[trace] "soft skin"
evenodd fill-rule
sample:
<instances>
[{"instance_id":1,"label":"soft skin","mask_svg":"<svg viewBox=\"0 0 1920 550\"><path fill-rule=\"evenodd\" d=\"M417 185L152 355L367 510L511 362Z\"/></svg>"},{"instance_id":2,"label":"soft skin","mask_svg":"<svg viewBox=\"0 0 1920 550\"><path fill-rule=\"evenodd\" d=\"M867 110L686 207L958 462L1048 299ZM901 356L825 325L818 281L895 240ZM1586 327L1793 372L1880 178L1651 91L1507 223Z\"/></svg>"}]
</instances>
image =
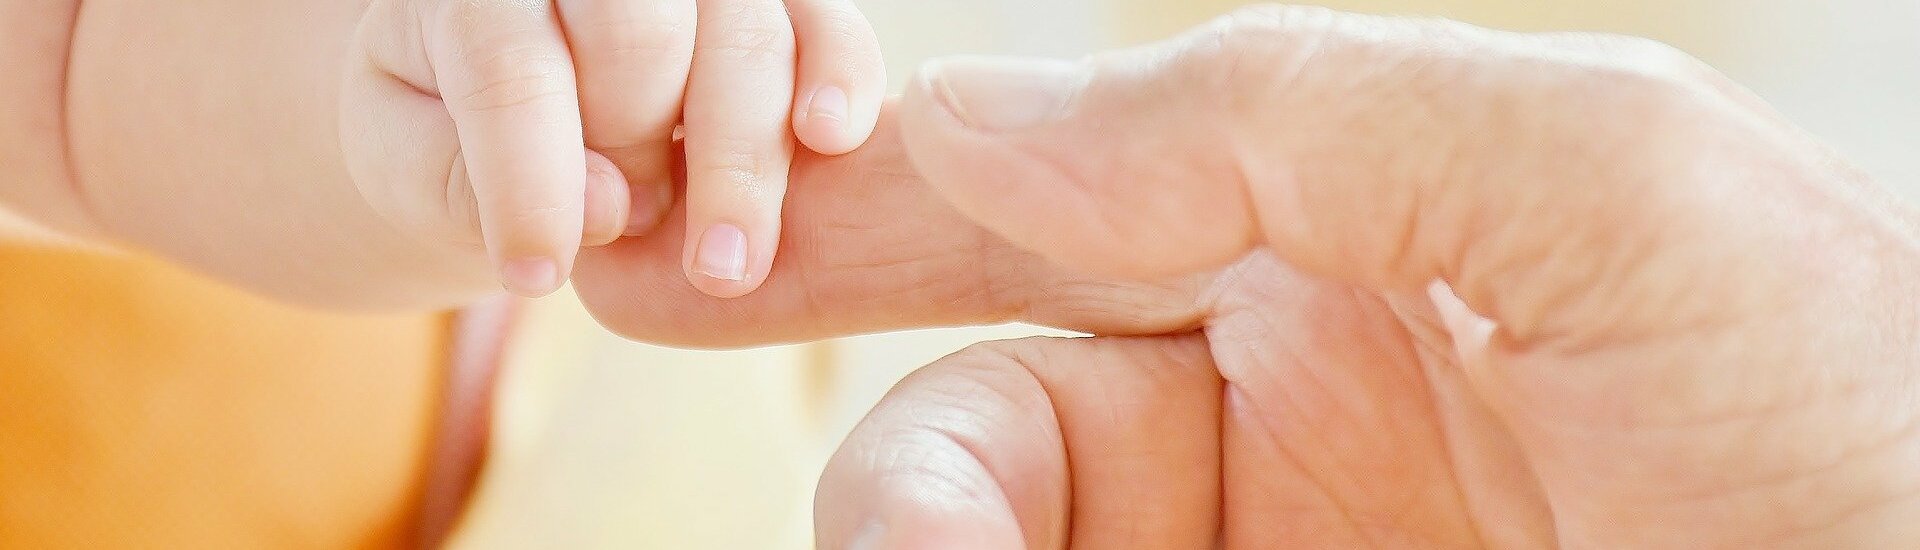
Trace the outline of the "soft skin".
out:
<instances>
[{"instance_id":1,"label":"soft skin","mask_svg":"<svg viewBox=\"0 0 1920 550\"><path fill-rule=\"evenodd\" d=\"M0 127L0 151L27 160L3 172L5 208L42 226L88 242L148 250L240 286L291 301L343 308L393 309L441 307L463 303L496 289L481 253L416 241L374 214L347 176L335 131L342 60L362 7L351 2L294 3L233 1L183 7L174 2L20 2L5 7L6 42L0 54L30 78L4 79L9 118Z\"/></svg>"},{"instance_id":2,"label":"soft skin","mask_svg":"<svg viewBox=\"0 0 1920 550\"><path fill-rule=\"evenodd\" d=\"M1646 40L1586 35L1518 35L1441 22L1362 17L1315 9L1263 7L1240 12L1174 41L1072 62L965 58L930 63L869 148L837 162L809 164L810 195L844 202L797 201L774 282L748 300L688 308L685 295L640 295L626 285L675 275L656 266L672 247L643 238L587 255L578 282L602 322L631 335L721 346L936 324L1024 320L1096 333L1096 338L988 343L921 370L897 387L855 431L826 469L815 506L821 548L1112 548L1573 547L1906 547L1920 543L1920 378L1920 216L1739 88L1687 56Z\"/></svg>"},{"instance_id":3,"label":"soft skin","mask_svg":"<svg viewBox=\"0 0 1920 550\"><path fill-rule=\"evenodd\" d=\"M682 263L689 281L711 295L730 297L748 293L762 283L779 239L780 215L796 139L820 154L842 154L859 146L870 135L887 85L876 37L851 0L374 0L353 42L341 119L347 162L369 203L395 223L428 241L485 242L508 290L533 297L551 292L566 279L580 244L599 245L650 230L675 199L671 173L682 152L674 146L676 128L684 123L688 238Z\"/></svg>"},{"instance_id":4,"label":"soft skin","mask_svg":"<svg viewBox=\"0 0 1920 550\"><path fill-rule=\"evenodd\" d=\"M692 241L678 260L692 284L714 296L744 295L762 283L778 239L786 176L796 140L819 153L840 154L860 146L874 126L886 83L876 39L857 10L846 0L569 0L557 2L405 0L289 2L17 2L0 9L0 64L9 76L0 86L1 209L7 238L44 241L48 229L82 243L141 249L245 288L284 300L347 309L423 309L465 304L502 288L530 296L548 293L565 281L576 248L650 230L675 198L669 177L683 152L672 143L675 125L686 121L687 197L701 227L731 223L740 234L719 260L702 262Z\"/></svg>"},{"instance_id":5,"label":"soft skin","mask_svg":"<svg viewBox=\"0 0 1920 550\"><path fill-rule=\"evenodd\" d=\"M1409 544L1449 547L1908 547L1920 542L1916 366L1920 366L1920 217L1736 87L1681 54L1641 41L1579 35L1534 36L1287 7L1243 11L1180 40L1071 64L967 58L931 65L864 148L839 159L799 152L784 235L764 288L740 300L717 300L685 284L682 230L670 228L582 254L576 282L600 320L629 337L689 345L749 345L909 327L1026 320L1103 336L986 344L923 370L897 388L848 440L823 477L816 512L821 546L1021 548L1354 546ZM85 191L76 234L90 227L254 288L305 301L386 305L453 302L493 286L494 270L479 248L429 246L395 229L363 203L333 145L337 79L302 65L338 67L347 44L302 39L284 29L347 30L358 17L346 6L281 9L234 1L198 15L138 3L82 15L67 82L71 182L58 178L58 148L22 147L55 205L68 182ZM8 54L7 64L39 71L17 105L55 105L58 64ZM5 145L24 144L49 118L8 113ZM250 16L274 29L213 23ZM58 227L58 206L29 214ZM4 29L29 28L7 10Z\"/></svg>"}]
</instances>

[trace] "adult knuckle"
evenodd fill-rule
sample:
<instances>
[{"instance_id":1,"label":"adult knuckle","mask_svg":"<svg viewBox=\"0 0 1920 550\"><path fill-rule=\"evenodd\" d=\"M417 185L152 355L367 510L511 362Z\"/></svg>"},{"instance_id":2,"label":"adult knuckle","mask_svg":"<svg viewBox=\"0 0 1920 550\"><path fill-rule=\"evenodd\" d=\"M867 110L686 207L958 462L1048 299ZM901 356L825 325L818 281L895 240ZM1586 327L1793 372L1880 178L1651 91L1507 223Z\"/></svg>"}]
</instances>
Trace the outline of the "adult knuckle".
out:
<instances>
[{"instance_id":1,"label":"adult knuckle","mask_svg":"<svg viewBox=\"0 0 1920 550\"><path fill-rule=\"evenodd\" d=\"M1271 3L1263 3L1241 7L1227 14L1218 23L1223 30L1236 34L1248 33L1265 36L1281 35L1293 28L1319 26L1331 19L1339 16L1339 12L1324 7L1287 5Z\"/></svg>"},{"instance_id":2,"label":"adult knuckle","mask_svg":"<svg viewBox=\"0 0 1920 550\"><path fill-rule=\"evenodd\" d=\"M1597 35L1595 39L1602 43L1608 58L1616 59L1621 67L1667 83L1671 86L1690 86L1702 84L1717 73L1702 61L1682 50L1667 43L1643 37L1616 35Z\"/></svg>"},{"instance_id":3,"label":"adult knuckle","mask_svg":"<svg viewBox=\"0 0 1920 550\"><path fill-rule=\"evenodd\" d=\"M1543 49L1530 55L1549 56L1549 61L1571 59L1566 65L1579 74L1572 80L1582 89L1589 91L1588 98L1622 110L1618 114L1631 116L1640 115L1642 120L1654 120L1694 106L1701 100L1710 97L1720 78L1717 72L1703 62L1679 49L1662 42L1641 37L1586 33L1549 35L1549 39L1556 47Z\"/></svg>"},{"instance_id":4,"label":"adult knuckle","mask_svg":"<svg viewBox=\"0 0 1920 550\"><path fill-rule=\"evenodd\" d=\"M1645 137L1640 141L1661 147L1684 146L1691 140L1666 140L1659 137L1692 135L1705 128L1706 119L1714 113L1712 102L1714 96L1691 57L1664 45L1652 46L1633 46L1639 53L1582 67L1590 95L1587 99L1600 109L1612 116L1615 124L1624 126L1624 134ZM1659 44L1650 40L1636 44Z\"/></svg>"},{"instance_id":5,"label":"adult knuckle","mask_svg":"<svg viewBox=\"0 0 1920 550\"><path fill-rule=\"evenodd\" d=\"M1264 105L1272 100L1271 93L1302 77L1310 60L1316 59L1344 14L1325 8L1263 4L1240 8L1202 28L1195 40L1190 41L1173 68L1183 73L1184 79L1206 91L1202 96L1219 101L1229 110L1246 108L1250 105Z\"/></svg>"},{"instance_id":6,"label":"adult knuckle","mask_svg":"<svg viewBox=\"0 0 1920 550\"><path fill-rule=\"evenodd\" d=\"M1539 107L1553 110L1537 125L1555 133L1548 141L1576 162L1593 165L1609 182L1608 199L1597 199L1614 218L1645 229L1639 234L1641 245L1622 247L1649 251L1673 249L1702 230L1698 213L1713 207L1730 182L1719 175L1729 163L1744 163L1752 151L1750 114L1728 98L1711 78L1712 69L1676 48L1648 39L1606 35L1560 37L1570 48L1533 54L1547 57L1528 60L1535 66L1550 67L1530 79L1529 91L1539 91Z\"/></svg>"},{"instance_id":7,"label":"adult knuckle","mask_svg":"<svg viewBox=\"0 0 1920 550\"><path fill-rule=\"evenodd\" d=\"M1264 4L1240 8L1217 20L1210 28L1222 53L1264 51L1282 48L1293 49L1310 46L1334 30L1346 15L1330 9L1318 7Z\"/></svg>"}]
</instances>

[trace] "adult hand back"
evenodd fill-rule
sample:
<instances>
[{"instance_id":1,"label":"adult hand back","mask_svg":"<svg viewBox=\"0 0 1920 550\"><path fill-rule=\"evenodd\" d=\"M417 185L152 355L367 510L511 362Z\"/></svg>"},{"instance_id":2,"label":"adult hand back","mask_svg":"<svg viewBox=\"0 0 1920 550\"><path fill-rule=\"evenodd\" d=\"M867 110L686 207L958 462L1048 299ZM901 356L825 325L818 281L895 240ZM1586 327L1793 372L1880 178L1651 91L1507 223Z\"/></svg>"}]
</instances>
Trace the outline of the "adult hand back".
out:
<instances>
[{"instance_id":1,"label":"adult hand back","mask_svg":"<svg viewBox=\"0 0 1920 550\"><path fill-rule=\"evenodd\" d=\"M1161 280L1174 299L1097 301L1101 317L1149 317L1189 298L1197 332L986 344L923 370L894 390L830 463L816 503L821 547L1096 548L1229 548L1389 546L1598 547L1907 546L1920 539L1920 378L1920 249L1914 214L1740 89L1689 57L1648 41L1584 35L1515 35L1441 22L1370 18L1314 9L1267 7L1245 10L1175 41L1071 63L966 57L926 68L899 110L902 138L919 172L969 220L1070 270L1122 281Z\"/></svg>"}]
</instances>

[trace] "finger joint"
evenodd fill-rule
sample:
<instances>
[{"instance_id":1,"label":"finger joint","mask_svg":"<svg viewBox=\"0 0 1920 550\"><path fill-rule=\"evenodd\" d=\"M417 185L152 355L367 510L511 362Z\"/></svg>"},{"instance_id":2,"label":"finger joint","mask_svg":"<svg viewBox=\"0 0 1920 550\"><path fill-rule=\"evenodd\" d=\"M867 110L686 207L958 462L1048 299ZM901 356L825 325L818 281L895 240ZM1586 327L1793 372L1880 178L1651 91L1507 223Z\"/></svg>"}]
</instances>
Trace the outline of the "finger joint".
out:
<instances>
[{"instance_id":1,"label":"finger joint","mask_svg":"<svg viewBox=\"0 0 1920 550\"><path fill-rule=\"evenodd\" d=\"M728 61L743 63L754 66L791 66L796 47L794 34L789 17L784 11L749 5L741 5L728 8L713 16L711 27L701 29L696 40L696 50L707 53Z\"/></svg>"}]
</instances>

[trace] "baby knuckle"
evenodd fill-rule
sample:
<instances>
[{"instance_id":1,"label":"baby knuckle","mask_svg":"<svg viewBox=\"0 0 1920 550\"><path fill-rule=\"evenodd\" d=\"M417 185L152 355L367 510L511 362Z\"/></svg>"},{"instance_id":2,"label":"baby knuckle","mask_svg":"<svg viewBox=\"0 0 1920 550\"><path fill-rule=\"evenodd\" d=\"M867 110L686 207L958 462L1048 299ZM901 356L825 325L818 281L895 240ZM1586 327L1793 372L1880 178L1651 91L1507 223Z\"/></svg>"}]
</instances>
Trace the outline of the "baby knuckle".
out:
<instances>
[{"instance_id":1,"label":"baby knuckle","mask_svg":"<svg viewBox=\"0 0 1920 550\"><path fill-rule=\"evenodd\" d=\"M696 44L696 49L730 60L751 64L778 65L790 65L796 49L794 33L788 16L782 11L750 6L736 6L714 16L716 22L709 28L702 29Z\"/></svg>"},{"instance_id":2,"label":"baby knuckle","mask_svg":"<svg viewBox=\"0 0 1920 550\"><path fill-rule=\"evenodd\" d=\"M740 140L729 140L733 142L714 152L700 155L689 155L690 172L712 175L730 185L756 193L764 185L763 181L774 173L775 168L786 169L783 164L775 162L770 153L762 151Z\"/></svg>"},{"instance_id":3,"label":"baby knuckle","mask_svg":"<svg viewBox=\"0 0 1920 550\"><path fill-rule=\"evenodd\" d=\"M527 45L512 45L470 51L464 60L471 71L471 77L464 88L451 98L456 109L471 112L482 112L504 110L551 101L569 101L575 96L571 63L564 55L549 48Z\"/></svg>"},{"instance_id":4,"label":"baby knuckle","mask_svg":"<svg viewBox=\"0 0 1920 550\"><path fill-rule=\"evenodd\" d=\"M528 228L541 227L567 217L578 210L574 206L552 202L534 202L512 206L502 219L506 224L513 227Z\"/></svg>"},{"instance_id":5,"label":"baby knuckle","mask_svg":"<svg viewBox=\"0 0 1920 550\"><path fill-rule=\"evenodd\" d=\"M877 44L877 37L867 19L854 7L848 6L844 9L828 10L820 15L817 23L820 30L824 33L826 38L846 44Z\"/></svg>"},{"instance_id":6,"label":"baby knuckle","mask_svg":"<svg viewBox=\"0 0 1920 550\"><path fill-rule=\"evenodd\" d=\"M583 57L603 59L612 62L650 66L672 62L683 66L691 56L695 41L695 29L691 23L677 18L643 14L625 17L603 19L592 24L580 33L586 35L584 41L592 45L575 54Z\"/></svg>"}]
</instances>

